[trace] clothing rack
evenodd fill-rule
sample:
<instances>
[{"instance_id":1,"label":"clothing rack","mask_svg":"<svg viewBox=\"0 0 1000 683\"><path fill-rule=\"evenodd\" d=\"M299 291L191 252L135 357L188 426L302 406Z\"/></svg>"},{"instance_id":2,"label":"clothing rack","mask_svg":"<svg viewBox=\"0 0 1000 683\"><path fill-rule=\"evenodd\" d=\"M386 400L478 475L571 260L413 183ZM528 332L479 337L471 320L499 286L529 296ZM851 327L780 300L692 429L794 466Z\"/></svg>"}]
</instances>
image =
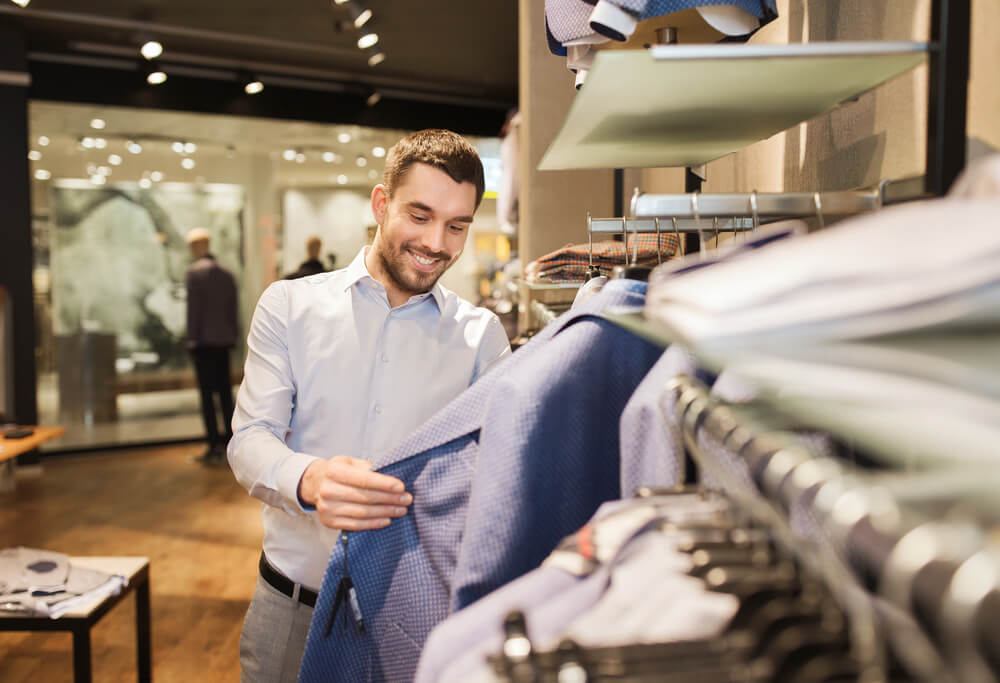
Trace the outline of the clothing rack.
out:
<instances>
[{"instance_id":1,"label":"clothing rack","mask_svg":"<svg viewBox=\"0 0 1000 683\"><path fill-rule=\"evenodd\" d=\"M827 557L833 563L823 569L832 580L844 579L836 576L837 565L845 567L864 594L904 615L903 628L910 624L921 627L925 647L915 649L911 630L905 638L891 628L886 635L900 645L894 651L912 673L925 680L994 681L1000 676L1000 636L995 627L1000 621L1000 548L990 542L982 524L967 514L940 515L941 500L922 507L911 500L900 501L882 481L864 474L836 457L818 454L780 432L769 431L741 418L739 410L717 401L698 380L683 375L672 380L666 390L674 393L676 422L681 426L686 447L703 473L731 483L723 486L730 494L742 487L726 472L731 468L701 446L708 441L719 445L744 467L755 486L759 499L748 505L772 523L776 517L786 520L796 516L816 524L820 532L815 539L784 535L787 544L829 542ZM970 487L976 485L981 473L967 473ZM953 500L952 509L960 509L964 495ZM855 593L853 603L865 615ZM924 508L938 509L935 515Z\"/></svg>"}]
</instances>

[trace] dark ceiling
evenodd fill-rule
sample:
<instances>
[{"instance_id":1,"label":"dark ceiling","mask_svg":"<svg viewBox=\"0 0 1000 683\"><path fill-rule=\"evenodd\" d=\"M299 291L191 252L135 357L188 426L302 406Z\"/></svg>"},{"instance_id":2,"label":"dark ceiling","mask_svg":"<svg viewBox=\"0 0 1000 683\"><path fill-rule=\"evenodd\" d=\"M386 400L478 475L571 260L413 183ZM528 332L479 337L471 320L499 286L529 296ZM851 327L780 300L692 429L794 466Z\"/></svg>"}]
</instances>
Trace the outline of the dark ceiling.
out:
<instances>
[{"instance_id":1,"label":"dark ceiling","mask_svg":"<svg viewBox=\"0 0 1000 683\"><path fill-rule=\"evenodd\" d=\"M341 5L329 0L119 0L34 0L25 8L0 0L0 24L14 27L25 37L35 97L50 99L91 100L97 103L156 106L158 100L188 103L174 108L213 110L221 107L211 96L222 89L221 82L234 83L247 72L259 74L271 101L261 97L252 104L229 102L220 109L230 113L401 126L400 115L431 106L425 117L431 119L450 107L458 117L484 115L489 126L517 101L517 3L512 0L396 0L351 0ZM175 90L171 100L135 90L125 97L100 92L112 86L120 92L126 72L132 78L143 66L137 48L151 37L165 46L161 61ZM360 34L375 31L386 60L375 66L368 65L369 52L356 47ZM372 10L372 17L361 31L354 27L353 17L362 7ZM382 100L383 115L365 109L364 104L375 91ZM328 115L317 116L330 93L341 93ZM305 110L298 110L297 97L305 95ZM207 94L207 102L191 103ZM185 91L176 84L186 80Z\"/></svg>"}]
</instances>

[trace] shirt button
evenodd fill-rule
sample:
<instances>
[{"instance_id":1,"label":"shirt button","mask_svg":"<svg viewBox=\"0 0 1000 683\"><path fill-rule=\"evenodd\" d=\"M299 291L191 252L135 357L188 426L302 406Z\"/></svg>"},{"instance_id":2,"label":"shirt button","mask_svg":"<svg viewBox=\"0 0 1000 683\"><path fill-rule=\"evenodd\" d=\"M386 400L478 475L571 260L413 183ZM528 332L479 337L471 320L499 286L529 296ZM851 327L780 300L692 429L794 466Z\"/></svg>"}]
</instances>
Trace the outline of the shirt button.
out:
<instances>
[{"instance_id":1,"label":"shirt button","mask_svg":"<svg viewBox=\"0 0 1000 683\"><path fill-rule=\"evenodd\" d=\"M381 414L383 411L382 407L380 405L376 405L374 409L376 414Z\"/></svg>"},{"instance_id":2,"label":"shirt button","mask_svg":"<svg viewBox=\"0 0 1000 683\"><path fill-rule=\"evenodd\" d=\"M383 363L387 363L388 362L388 358L386 354L383 353L381 356L381 359Z\"/></svg>"}]
</instances>

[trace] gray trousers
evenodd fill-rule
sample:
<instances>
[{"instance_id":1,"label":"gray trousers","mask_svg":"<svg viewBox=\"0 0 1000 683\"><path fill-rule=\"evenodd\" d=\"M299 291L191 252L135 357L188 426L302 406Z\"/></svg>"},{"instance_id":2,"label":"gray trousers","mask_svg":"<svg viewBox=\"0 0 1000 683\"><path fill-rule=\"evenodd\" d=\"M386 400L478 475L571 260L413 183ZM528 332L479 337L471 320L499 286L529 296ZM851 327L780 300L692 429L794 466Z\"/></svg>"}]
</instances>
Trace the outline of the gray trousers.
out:
<instances>
[{"instance_id":1,"label":"gray trousers","mask_svg":"<svg viewBox=\"0 0 1000 683\"><path fill-rule=\"evenodd\" d=\"M313 608L292 599L272 587L258 575L255 592L245 617L239 647L241 670L241 683L296 683L313 612Z\"/></svg>"}]
</instances>

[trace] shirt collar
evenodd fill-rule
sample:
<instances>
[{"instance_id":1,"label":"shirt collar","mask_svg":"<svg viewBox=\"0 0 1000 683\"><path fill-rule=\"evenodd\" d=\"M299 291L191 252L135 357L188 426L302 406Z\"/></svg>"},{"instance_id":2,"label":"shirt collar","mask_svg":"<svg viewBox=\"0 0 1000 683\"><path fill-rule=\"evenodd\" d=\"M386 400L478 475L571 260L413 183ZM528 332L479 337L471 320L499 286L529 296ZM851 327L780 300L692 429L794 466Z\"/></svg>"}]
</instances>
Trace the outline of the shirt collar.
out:
<instances>
[{"instance_id":1,"label":"shirt collar","mask_svg":"<svg viewBox=\"0 0 1000 683\"><path fill-rule=\"evenodd\" d=\"M366 278L372 283L378 283L370 274L365 263L365 258L371 246L365 245L359 252L352 262L346 269L346 277L344 283L344 291L346 291ZM439 283L435 283L429 293L437 305L439 312L444 310L444 293ZM426 294L411 297L411 301L427 296Z\"/></svg>"}]
</instances>

